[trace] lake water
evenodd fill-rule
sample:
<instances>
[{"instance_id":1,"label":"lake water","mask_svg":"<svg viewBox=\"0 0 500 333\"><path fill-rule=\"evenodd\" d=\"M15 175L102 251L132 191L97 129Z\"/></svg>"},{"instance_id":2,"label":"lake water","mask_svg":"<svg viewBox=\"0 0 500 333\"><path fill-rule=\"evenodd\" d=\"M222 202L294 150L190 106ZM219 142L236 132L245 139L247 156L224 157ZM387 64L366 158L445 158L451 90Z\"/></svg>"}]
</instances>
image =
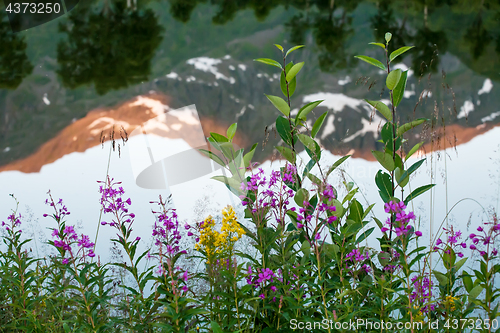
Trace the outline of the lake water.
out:
<instances>
[{"instance_id":1,"label":"lake water","mask_svg":"<svg viewBox=\"0 0 500 333\"><path fill-rule=\"evenodd\" d=\"M235 7L195 1L172 0L139 3L120 1L80 4L68 14L41 26L13 34L2 8L0 32L0 68L0 216L3 220L16 205L7 195L13 192L20 202L20 211L32 225L25 233L33 232L42 253L42 240L48 237L52 221L41 217L50 208L44 204L49 188L55 197L62 198L71 212L69 223L80 224L83 232L95 237L99 219L99 197L97 180L105 179L111 142L100 143L101 134L109 140L113 125L120 149L110 154L109 175L123 183L137 216L134 231L148 241L154 219L148 202L171 193L180 217L188 222L199 220L229 204L237 205L238 200L221 184L209 178L221 171L203 172L179 184L167 173L169 188L144 189L137 185L137 177L147 165L149 156L133 147L143 146L144 137L132 135L125 145L118 139L121 126L128 132L167 111L172 112L190 104L195 106L196 122L179 118L168 122L171 130L148 136L148 146L162 148L171 156L200 147L210 131L223 133L231 123L238 122L237 146L247 148L259 141L255 158L266 171L277 168L280 162L273 159L273 147L279 142L271 128L278 114L263 94L280 95L279 77L273 69L252 61L260 56L279 59L280 53L272 44L279 43L289 47L302 42L306 47L292 55L293 62L305 61L292 102L294 110L311 101L324 100L312 118L330 112L318 137L324 150L322 165L328 165L344 154L354 154L344 168L361 189L360 201L364 204L377 202L373 213L383 220L385 216L373 181L378 168L369 150L376 148L381 119L362 99L380 99L383 92L384 74L353 58L359 53L382 58L381 50L367 42L382 41L385 31L392 31L394 46L415 45L416 49L402 56L395 68L410 69L407 91L398 111L402 120L424 117L431 119L428 126L410 133L409 142L426 141L425 150L419 156L428 158L419 172L412 180L413 187L436 182L435 189L415 200L413 209L419 214L426 239L440 231L441 221L465 229L474 230L499 203L500 119L498 85L499 77L500 26L495 5L478 1L466 6L460 4L425 7L414 1L278 1L256 7L249 1L240 1ZM112 230L101 226L96 251L106 258ZM190 155L196 162L188 159L178 165L189 175L192 164L211 165L203 157ZM338 174L332 176L332 182L342 188ZM457 203L447 220L445 214Z\"/></svg>"}]
</instances>

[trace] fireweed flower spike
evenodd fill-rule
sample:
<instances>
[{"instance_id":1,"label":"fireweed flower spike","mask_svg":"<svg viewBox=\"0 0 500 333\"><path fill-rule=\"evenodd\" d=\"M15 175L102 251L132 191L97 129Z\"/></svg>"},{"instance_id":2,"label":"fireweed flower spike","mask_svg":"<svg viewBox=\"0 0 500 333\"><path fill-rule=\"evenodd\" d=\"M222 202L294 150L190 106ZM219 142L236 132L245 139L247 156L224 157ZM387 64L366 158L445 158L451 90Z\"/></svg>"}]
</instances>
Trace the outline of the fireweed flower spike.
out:
<instances>
[{"instance_id":1,"label":"fireweed flower spike","mask_svg":"<svg viewBox=\"0 0 500 333\"><path fill-rule=\"evenodd\" d=\"M469 235L469 239L473 241L469 246L470 250L477 251L482 256L484 260L490 260L496 258L498 255L498 250L495 246L497 237L499 237L500 233L500 224L497 219L494 213L492 222L485 222L484 227L480 226L477 228L478 234L472 233Z\"/></svg>"},{"instance_id":2,"label":"fireweed flower spike","mask_svg":"<svg viewBox=\"0 0 500 333\"><path fill-rule=\"evenodd\" d=\"M384 233L388 231L393 231L397 237L404 236L408 234L412 228L410 224L411 221L415 221L416 217L413 212L405 213L406 205L402 202L398 202L390 201L384 205L385 212L391 214L395 214L395 219L394 224L389 216L385 223L388 227L382 227L381 230ZM422 236L422 232L418 231L415 231L415 235L418 237Z\"/></svg>"},{"instance_id":3,"label":"fireweed flower spike","mask_svg":"<svg viewBox=\"0 0 500 333\"><path fill-rule=\"evenodd\" d=\"M466 243L459 241L462 236L462 232L460 230L455 232L452 225L449 229L443 228L447 237L446 242L443 242L441 238L437 240L433 250L437 252L440 251L446 254L450 254L452 250L458 257L462 258L465 255L460 251L466 247Z\"/></svg>"},{"instance_id":4,"label":"fireweed flower spike","mask_svg":"<svg viewBox=\"0 0 500 333\"><path fill-rule=\"evenodd\" d=\"M272 171L268 181L264 174L264 170L259 168L257 172L253 173L248 181L241 184L241 189L247 191L247 195L240 196L243 205L249 209L252 215L253 220L259 224L263 221L275 221L284 227L286 215L288 211L295 211L295 207L289 207L294 195L294 191L289 188L284 184L287 182L294 182L296 170L293 165L288 164L283 168L284 172Z\"/></svg>"},{"instance_id":5,"label":"fireweed flower spike","mask_svg":"<svg viewBox=\"0 0 500 333\"><path fill-rule=\"evenodd\" d=\"M283 282L283 277L282 270L278 268L278 269L274 271L268 268L260 269L258 268L256 272L254 273L250 264L247 269L247 274L246 278L247 284L252 285L256 289L256 293L261 295L259 296L263 301L266 297L266 293L269 297L269 295L274 295L279 290L274 284L276 281Z\"/></svg>"},{"instance_id":6,"label":"fireweed flower spike","mask_svg":"<svg viewBox=\"0 0 500 333\"><path fill-rule=\"evenodd\" d=\"M125 191L121 185L121 182L117 182L108 176L106 181L99 181L99 191L101 195L101 205L103 214L110 214L111 222L107 222L103 221L102 225L108 225L117 230L117 239L111 240L122 246L126 253L130 262L126 268L133 276L139 288L141 297L144 298L144 284L141 283L136 267L137 263L134 259L135 254L139 240L138 238L129 241L132 231L132 227L135 217L134 213L128 212L131 205L131 198L123 199Z\"/></svg>"},{"instance_id":7,"label":"fireweed flower spike","mask_svg":"<svg viewBox=\"0 0 500 333\"><path fill-rule=\"evenodd\" d=\"M107 181L98 181L100 184L99 191L101 195L101 200L100 200L104 213L111 213L111 222L101 222L102 225L109 225L117 229L122 233L122 226L125 226L127 236L130 234L131 228L135 214L129 212L129 207L132 203L130 197L125 200L121 197L125 194L123 187L119 186L122 182L115 182L113 178L108 177Z\"/></svg>"},{"instance_id":8,"label":"fireweed flower spike","mask_svg":"<svg viewBox=\"0 0 500 333\"><path fill-rule=\"evenodd\" d=\"M168 289L171 290L174 296L178 296L185 295L189 290L187 283L190 277L189 272L176 265L176 260L182 255L188 252L180 249L180 243L182 236L181 232L182 230L178 220L178 216L175 209L169 207L169 201L164 201L160 195L158 202L150 202L156 204L160 207L160 211L153 211L156 217L153 229L152 235L155 240L156 252L153 254L147 253L148 259L153 258L157 259L159 264L155 272L161 277L163 277L162 282L168 284ZM188 230L191 229L189 225L185 225L184 229Z\"/></svg>"},{"instance_id":9,"label":"fireweed flower spike","mask_svg":"<svg viewBox=\"0 0 500 333\"><path fill-rule=\"evenodd\" d=\"M62 220L64 216L70 215L70 213L64 204L62 199L59 199L57 203L53 200L49 190L49 198L44 202L48 205L54 208L55 213L51 217L57 222L58 226L57 228L52 228L52 232L51 234L54 239L55 240L48 242L57 248L62 257L62 263L67 264L71 261L78 259L85 262L86 257L94 258L95 254L93 250L94 246L87 235L81 234L79 239L73 226L67 226L65 222ZM68 258L64 256L69 253L70 257ZM43 214L44 217L48 217L48 214ZM76 252L73 247L76 243Z\"/></svg>"},{"instance_id":10,"label":"fireweed flower spike","mask_svg":"<svg viewBox=\"0 0 500 333\"><path fill-rule=\"evenodd\" d=\"M4 229L9 232L9 231L16 232L21 232L21 230L19 230L15 231L15 228L21 225L21 213L16 216L15 212L7 217L7 221L9 222L2 221L2 222L1 226L6 228Z\"/></svg>"},{"instance_id":11,"label":"fireweed flower spike","mask_svg":"<svg viewBox=\"0 0 500 333\"><path fill-rule=\"evenodd\" d=\"M428 274L422 276L415 275L411 280L413 284L413 291L410 295L410 299L414 307L419 308L421 314L434 311L436 306L435 304L431 303L432 293L432 286L433 284Z\"/></svg>"}]
</instances>

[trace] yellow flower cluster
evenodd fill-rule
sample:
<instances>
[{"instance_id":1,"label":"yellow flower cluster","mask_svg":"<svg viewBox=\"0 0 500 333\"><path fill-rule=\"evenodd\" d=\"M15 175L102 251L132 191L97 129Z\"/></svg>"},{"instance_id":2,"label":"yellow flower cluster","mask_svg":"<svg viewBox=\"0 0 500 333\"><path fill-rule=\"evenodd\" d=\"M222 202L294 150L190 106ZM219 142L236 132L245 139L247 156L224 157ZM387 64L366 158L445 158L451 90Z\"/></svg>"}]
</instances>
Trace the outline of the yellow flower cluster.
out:
<instances>
[{"instance_id":1,"label":"yellow flower cluster","mask_svg":"<svg viewBox=\"0 0 500 333\"><path fill-rule=\"evenodd\" d=\"M208 216L204 221L203 225L200 229L200 233L199 240L195 245L195 249L199 251L204 250L207 256L207 263L210 263L211 259L215 254L215 243L218 238L218 232L212 228L216 227L215 226L215 222L212 216Z\"/></svg>"},{"instance_id":2,"label":"yellow flower cluster","mask_svg":"<svg viewBox=\"0 0 500 333\"><path fill-rule=\"evenodd\" d=\"M453 311L455 311L456 307L455 306L455 301L459 298L448 295L446 298L445 303L447 307L450 306L450 310Z\"/></svg>"},{"instance_id":3,"label":"yellow flower cluster","mask_svg":"<svg viewBox=\"0 0 500 333\"><path fill-rule=\"evenodd\" d=\"M235 242L239 240L245 232L238 222L236 216L236 214L232 206L227 206L222 212L223 217L221 230L219 233L215 228L215 222L211 215L205 220L200 232L199 242L195 246L195 250L204 250L207 255L207 262L209 265L216 256L224 257L224 254L230 254L234 246Z\"/></svg>"},{"instance_id":4,"label":"yellow flower cluster","mask_svg":"<svg viewBox=\"0 0 500 333\"><path fill-rule=\"evenodd\" d=\"M420 309L417 314L416 314L414 318L414 322L424 322L424 315ZM413 307L416 309L418 309L418 307L416 306Z\"/></svg>"},{"instance_id":5,"label":"yellow flower cluster","mask_svg":"<svg viewBox=\"0 0 500 333\"><path fill-rule=\"evenodd\" d=\"M233 244L242 237L245 232L242 228L237 221L235 212L232 206L228 206L222 211L223 217L221 232L219 235L218 243L219 247L228 250L232 249Z\"/></svg>"}]
</instances>

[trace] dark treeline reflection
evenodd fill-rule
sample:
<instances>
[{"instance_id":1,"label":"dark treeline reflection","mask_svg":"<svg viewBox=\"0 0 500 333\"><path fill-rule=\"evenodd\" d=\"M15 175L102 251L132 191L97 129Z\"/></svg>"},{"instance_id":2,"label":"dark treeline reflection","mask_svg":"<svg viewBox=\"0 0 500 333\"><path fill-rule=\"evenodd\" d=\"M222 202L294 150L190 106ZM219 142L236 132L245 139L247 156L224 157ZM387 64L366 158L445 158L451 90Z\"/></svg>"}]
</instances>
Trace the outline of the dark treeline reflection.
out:
<instances>
[{"instance_id":1,"label":"dark treeline reflection","mask_svg":"<svg viewBox=\"0 0 500 333\"><path fill-rule=\"evenodd\" d=\"M153 56L162 39L162 28L158 23L156 15L151 9L137 8L130 1L104 1L99 7L89 6L80 6L69 14L68 20L60 24L59 29L68 36L57 45L57 58L59 65L58 73L67 87L74 88L86 84L94 84L97 93L102 95L112 89L119 89L148 80Z\"/></svg>"},{"instance_id":2,"label":"dark treeline reflection","mask_svg":"<svg viewBox=\"0 0 500 333\"><path fill-rule=\"evenodd\" d=\"M0 89L16 89L25 77L32 73L33 67L26 54L27 45L23 38L18 34L12 32L7 16L3 11L0 11Z\"/></svg>"},{"instance_id":3,"label":"dark treeline reflection","mask_svg":"<svg viewBox=\"0 0 500 333\"><path fill-rule=\"evenodd\" d=\"M274 9L281 8L289 9L290 13L282 24L286 27L289 42L293 44L304 44L311 38L316 47L312 48L317 57L320 70L331 73L359 65L352 56L362 52L354 35L373 34L377 41L383 41L386 31L393 32L393 38L389 51L404 45L415 45L415 50L396 59L400 61L405 57L411 60L412 69L419 75L438 71L442 54L449 52L457 57L478 74L487 75L494 80L500 80L500 74L496 68L500 67L500 1L494 0L281 0L91 0L82 2L60 21L59 30L64 36L57 46L58 73L64 85L72 89L84 85L93 85L99 95L148 80L151 73L151 62L159 47L164 33L171 34L169 38L182 41L189 37L174 31L166 31L160 26L158 17L165 19L166 12L155 13L149 6L149 1L155 1L168 4L170 13L175 20L198 27L201 23L191 18L198 5L212 6L211 10L204 10L200 15L211 15L213 24L222 25L234 20L243 10L251 10L258 20L265 20ZM0 89L15 89L32 71L33 67L25 54L26 44L23 38L11 32L6 16L0 12ZM210 29L202 24L199 29Z\"/></svg>"},{"instance_id":4,"label":"dark treeline reflection","mask_svg":"<svg viewBox=\"0 0 500 333\"><path fill-rule=\"evenodd\" d=\"M467 47L467 60L477 61L484 53L489 44L496 42L495 52L500 53L500 3L495 0L380 0L271 0L267 1L253 0L169 0L171 13L174 18L183 22L189 22L192 13L198 4L212 4L216 9L216 13L212 18L213 24L223 24L234 19L238 12L244 10L252 10L259 20L264 20L271 11L278 7L293 8L298 12L285 23L292 44L304 44L307 36L310 32L317 47L319 65L322 71L333 72L357 65L352 59L354 55L347 51L346 43L353 35L353 13L359 5L368 3L376 7L376 13L370 18L369 23L378 41L383 41L385 32L390 31L394 34L391 48L407 45L416 45L416 51L412 53L412 66L416 73L422 75L429 71L435 72L439 69L440 55L450 50L450 40L454 40L455 44ZM471 65L474 70L478 70L480 66L479 62Z\"/></svg>"}]
</instances>

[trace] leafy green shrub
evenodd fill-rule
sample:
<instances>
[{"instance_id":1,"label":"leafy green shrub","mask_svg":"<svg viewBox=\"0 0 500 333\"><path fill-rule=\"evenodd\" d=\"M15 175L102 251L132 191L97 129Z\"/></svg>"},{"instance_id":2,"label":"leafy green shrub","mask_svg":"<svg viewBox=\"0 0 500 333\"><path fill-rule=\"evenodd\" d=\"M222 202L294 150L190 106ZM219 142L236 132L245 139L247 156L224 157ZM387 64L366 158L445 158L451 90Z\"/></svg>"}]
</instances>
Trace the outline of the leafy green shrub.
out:
<instances>
[{"instance_id":1,"label":"leafy green shrub","mask_svg":"<svg viewBox=\"0 0 500 333\"><path fill-rule=\"evenodd\" d=\"M15 210L2 225L6 232L4 239L7 250L0 253L0 331L73 332L287 332L295 330L309 332L375 332L395 330L405 332L460 332L464 331L499 332L499 289L495 283L500 267L495 243L500 231L496 216L467 237L452 227L443 230L445 238L436 240L431 248L418 244L423 232L418 230L417 216L408 207L409 203L435 185L423 185L407 193L410 176L424 163L423 159L407 166L408 159L421 147L420 143L406 150L405 132L427 121L421 118L401 125L397 108L404 94L408 72L391 69L391 61L412 47L403 47L392 52L387 51L392 36L388 32L385 43L371 43L385 51L385 63L366 56L356 57L387 72L386 84L390 98L390 106L381 101L366 101L387 119L381 130L381 150L372 153L382 167L374 177L387 218L385 222L369 215L375 203L365 208L356 198L358 190L353 183L344 182L345 196L328 181L329 177L350 155L342 157L332 165L322 166L322 150L316 138L328 113L318 117L309 129L308 116L322 101L311 102L292 115L290 97L295 93L297 76L305 63L287 63L287 56L302 46L297 46L285 52L280 45L276 45L283 55L282 63L264 57L256 61L279 68L281 74L280 85L284 98L268 95L268 99L281 113L276 120L275 127L283 143L276 148L286 161L285 165L267 175L263 169L252 168L252 159L256 144L245 154L244 149L236 149L232 142L237 130L237 124L231 125L225 134L211 133L208 139L214 151L201 151L226 169L231 176L214 176L241 199L246 221L238 221L234 209L229 206L223 210L220 230L212 216L192 225L180 226L175 210L160 196L153 230L154 246L139 254L137 250L140 239L131 235L135 216L120 184L109 178L100 184L101 205L107 220L100 223L116 230L114 245L123 251L125 259L105 264L95 261L94 245L86 235L77 235L73 226L67 225L66 218L70 213L61 200L56 203L50 194L46 203L55 211L50 215L56 223L49 243L57 252L48 258L35 258L27 249L28 240L21 240L21 216ZM468 248L479 254L478 268L466 273L463 249ZM381 234L378 248L368 247L368 240L377 227ZM249 240L255 254L247 248L241 251L236 245L243 236ZM195 240L194 251L190 257L181 239ZM432 253L438 253L443 270L431 266ZM181 267L183 259L197 260L199 267ZM144 259L156 263L142 269ZM112 268L119 269L120 275L114 274Z\"/></svg>"}]
</instances>

